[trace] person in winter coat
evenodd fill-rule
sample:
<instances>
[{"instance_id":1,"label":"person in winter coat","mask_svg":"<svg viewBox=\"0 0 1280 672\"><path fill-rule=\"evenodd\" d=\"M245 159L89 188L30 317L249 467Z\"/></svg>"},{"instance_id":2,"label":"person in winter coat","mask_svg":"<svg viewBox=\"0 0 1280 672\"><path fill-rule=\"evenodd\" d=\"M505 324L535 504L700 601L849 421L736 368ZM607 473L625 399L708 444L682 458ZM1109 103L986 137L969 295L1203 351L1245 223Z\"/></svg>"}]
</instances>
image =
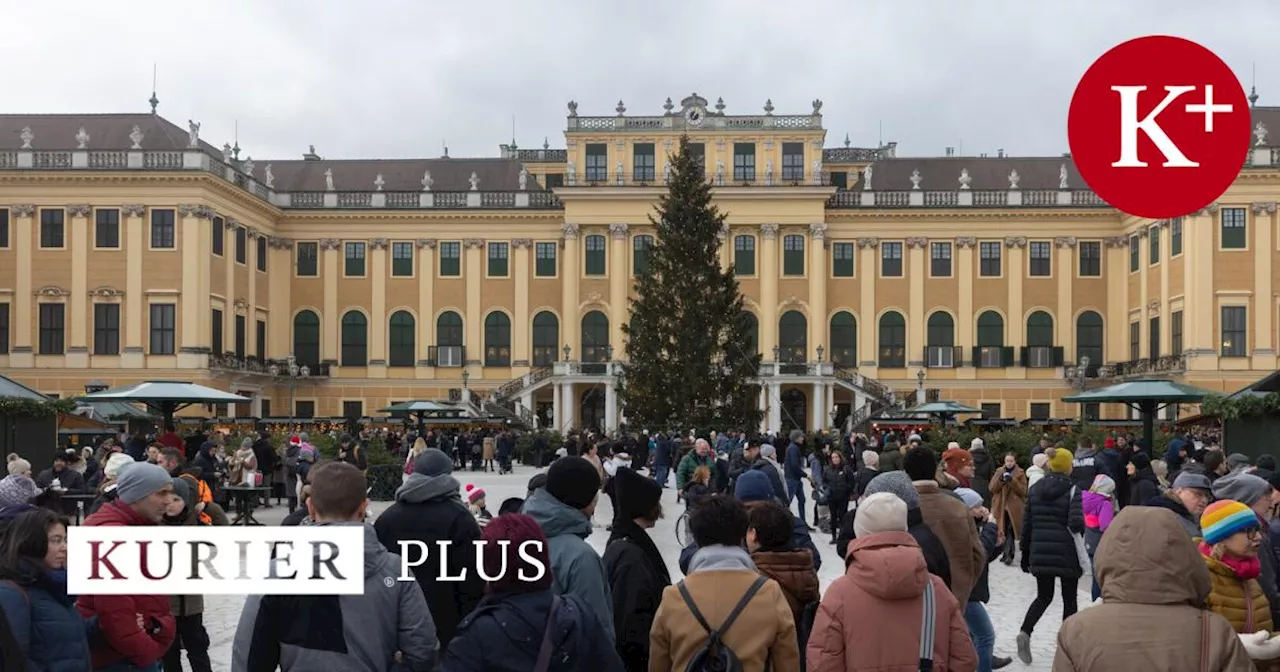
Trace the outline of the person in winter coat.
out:
<instances>
[{"instance_id":1,"label":"person in winter coat","mask_svg":"<svg viewBox=\"0 0 1280 672\"><path fill-rule=\"evenodd\" d=\"M880 451L880 470L884 472L900 470L901 468L904 451L898 441L896 435L891 434L886 440Z\"/></svg>"},{"instance_id":2,"label":"person in winter coat","mask_svg":"<svg viewBox=\"0 0 1280 672\"><path fill-rule=\"evenodd\" d=\"M1150 506L1131 506L1118 513L1111 525L1111 533L1104 535L1095 555L1095 571L1102 590L1102 602L1062 622L1057 637L1057 648L1052 668L1056 672L1110 672L1114 670L1159 670L1171 672L1199 672L1206 669L1227 672L1249 672L1255 668L1241 640L1224 617L1202 608L1211 593L1210 574L1195 545L1180 527L1174 515Z\"/></svg>"},{"instance_id":3,"label":"person in winter coat","mask_svg":"<svg viewBox=\"0 0 1280 672\"><path fill-rule=\"evenodd\" d=\"M655 482L665 488L667 487L674 454L674 444L671 438L664 434L660 434L654 442L653 465L652 470Z\"/></svg>"},{"instance_id":4,"label":"person in winter coat","mask_svg":"<svg viewBox=\"0 0 1280 672\"><path fill-rule=\"evenodd\" d=\"M299 460L302 448L300 438L291 435L285 447L283 462L284 488L289 513L293 513L297 509L299 490L298 484L299 478Z\"/></svg>"},{"instance_id":5,"label":"person in winter coat","mask_svg":"<svg viewBox=\"0 0 1280 672\"><path fill-rule=\"evenodd\" d=\"M98 617L101 635L93 645L92 657L95 670L127 669L154 670L175 638L175 621L170 611L168 595L81 595L77 600L77 608L83 617ZM174 495L172 478L161 466L143 462L135 462L120 469L116 484L117 497L82 522L86 527L103 526L144 526L160 524Z\"/></svg>"},{"instance_id":6,"label":"person in winter coat","mask_svg":"<svg viewBox=\"0 0 1280 672\"><path fill-rule=\"evenodd\" d=\"M1159 495L1161 491L1160 485L1152 467L1152 461L1146 453L1138 452L1132 455L1126 468L1129 496L1128 505L1141 505Z\"/></svg>"},{"instance_id":7,"label":"person in winter coat","mask_svg":"<svg viewBox=\"0 0 1280 672\"><path fill-rule=\"evenodd\" d=\"M1028 489L1047 474L1046 468L1048 461L1048 456L1042 452L1032 457L1032 466L1027 469Z\"/></svg>"},{"instance_id":8,"label":"person in winter coat","mask_svg":"<svg viewBox=\"0 0 1280 672\"><path fill-rule=\"evenodd\" d=\"M414 470L395 492L395 502L374 521L373 531L387 552L417 560L426 552L427 561L411 568L432 613L441 650L447 650L460 622L479 602L483 593L483 580L477 571L473 542L481 538L481 531L476 519L461 500L459 483L452 475L454 464L451 458L438 449L427 449L416 459ZM448 541L452 549L447 557L437 552L437 542ZM438 581L439 576L455 576L466 573L463 581Z\"/></svg>"},{"instance_id":9,"label":"person in winter coat","mask_svg":"<svg viewBox=\"0 0 1280 672\"><path fill-rule=\"evenodd\" d=\"M981 438L973 438L969 450L973 465L973 472L972 489L979 493L983 498L984 505L992 510L992 493L990 489L990 482L997 470L995 463Z\"/></svg>"},{"instance_id":10,"label":"person in winter coat","mask_svg":"<svg viewBox=\"0 0 1280 672\"><path fill-rule=\"evenodd\" d=\"M1242 635L1270 632L1273 628L1268 601L1258 582L1261 570L1259 556L1261 533L1260 524L1255 512L1242 503L1230 499L1217 501L1205 508L1201 516L1203 540L1198 547L1208 568L1211 588L1206 602L1208 609L1227 619L1236 633ZM1242 642L1260 670L1271 670L1280 665L1275 662L1264 664L1259 659L1273 661L1280 656L1280 639L1241 637Z\"/></svg>"},{"instance_id":11,"label":"person in winter coat","mask_svg":"<svg viewBox=\"0 0 1280 672\"><path fill-rule=\"evenodd\" d=\"M777 500L767 478L762 470L752 469L739 478L735 488L734 497L739 501L748 505L752 503L771 499L783 504L783 500ZM803 520L793 515L792 528L792 543L794 547L808 550L812 556L815 571L821 568L821 556L815 545ZM680 551L678 565L682 572L687 574L689 565L699 548L695 541Z\"/></svg>"},{"instance_id":12,"label":"person in winter coat","mask_svg":"<svg viewBox=\"0 0 1280 672\"><path fill-rule=\"evenodd\" d=\"M792 517L788 509L771 500L762 500L747 504L748 518L748 529L746 537L746 546L759 573L777 582L787 600L796 623L801 623L801 614L805 606L820 599L818 575L807 549L797 549L793 544L791 532Z\"/></svg>"},{"instance_id":13,"label":"person in winter coat","mask_svg":"<svg viewBox=\"0 0 1280 672\"><path fill-rule=\"evenodd\" d=\"M696 506L707 497L714 494L710 483L711 479L711 472L704 466L700 466L695 469L691 478L680 493L688 509Z\"/></svg>"},{"instance_id":14,"label":"person in winter coat","mask_svg":"<svg viewBox=\"0 0 1280 672\"><path fill-rule=\"evenodd\" d=\"M592 532L591 518L599 498L600 482L596 467L582 457L567 456L555 460L548 470L546 484L526 499L522 512L535 520L547 536L551 568L557 594L570 594L579 598L599 620L610 642L615 638L610 590L602 558L585 540Z\"/></svg>"},{"instance_id":15,"label":"person in winter coat","mask_svg":"<svg viewBox=\"0 0 1280 672\"><path fill-rule=\"evenodd\" d=\"M626 670L643 672L649 665L649 634L664 589L671 584L670 575L662 554L647 532L662 518L661 486L626 467L618 469L614 482L619 508L603 557L612 600L616 650L625 664Z\"/></svg>"},{"instance_id":16,"label":"person in winter coat","mask_svg":"<svg viewBox=\"0 0 1280 672\"><path fill-rule=\"evenodd\" d=\"M54 455L51 467L44 470L37 475L34 480L43 490L52 487L54 481L58 481L58 488L68 494L81 494L86 488L82 474L71 467L67 453L59 452Z\"/></svg>"},{"instance_id":17,"label":"person in winter coat","mask_svg":"<svg viewBox=\"0 0 1280 672\"><path fill-rule=\"evenodd\" d=\"M533 519L519 512L495 517L481 534L485 542L483 564L487 576L501 577L486 584L484 597L476 608L459 624L456 636L442 658L441 672L527 672L535 669L544 645L555 655L549 656L548 672L621 672L626 668L587 605L577 596L554 593L547 537ZM539 575L522 556L525 552L548 570ZM520 580L521 571L534 580ZM510 541L508 546L499 545L499 541ZM520 551L527 544L527 551Z\"/></svg>"},{"instance_id":18,"label":"person in winter coat","mask_svg":"<svg viewBox=\"0 0 1280 672\"><path fill-rule=\"evenodd\" d=\"M3 669L61 672L93 670L89 640L99 637L97 617L84 618L74 607L75 597L68 594L66 569L67 551L66 532L69 521L46 508L30 508L15 516L10 522L0 544L0 618L7 621L16 651L0 642L0 649L4 649ZM13 667L7 662L10 653L15 653L19 662Z\"/></svg>"},{"instance_id":19,"label":"person in winter coat","mask_svg":"<svg viewBox=\"0 0 1280 672\"><path fill-rule=\"evenodd\" d=\"M862 466L856 471L854 489L851 500L855 501L861 498L867 486L874 478L880 474L879 465L880 454L873 450L868 449L861 452ZM841 516L842 521L845 516Z\"/></svg>"},{"instance_id":20,"label":"person in winter coat","mask_svg":"<svg viewBox=\"0 0 1280 672\"><path fill-rule=\"evenodd\" d=\"M995 629L984 604L990 600L988 567L984 567L964 608L964 617L978 657L977 672L987 672L1005 667L1012 663L1012 658L994 655ZM958 488L955 493L969 509L987 554L988 565L997 555L1000 547L997 543L997 526L977 491L967 488Z\"/></svg>"},{"instance_id":21,"label":"person in winter coat","mask_svg":"<svg viewBox=\"0 0 1280 672\"><path fill-rule=\"evenodd\" d=\"M780 470L776 468L776 463L762 457L764 444L761 444L759 439L754 439L743 448L742 457L743 462L742 469L735 473L731 470L731 479L736 490L736 481L746 470L758 470L768 478L775 496L780 503L786 503L786 488Z\"/></svg>"},{"instance_id":22,"label":"person in winter coat","mask_svg":"<svg viewBox=\"0 0 1280 672\"><path fill-rule=\"evenodd\" d=\"M1165 508L1173 512L1189 538L1199 539L1201 534L1199 523L1200 514L1212 499L1212 483L1206 475L1184 469L1175 479L1169 490L1153 499L1146 502L1146 506Z\"/></svg>"},{"instance_id":23,"label":"person in winter coat","mask_svg":"<svg viewBox=\"0 0 1280 672\"><path fill-rule=\"evenodd\" d=\"M1103 535L1111 523L1118 509L1114 500L1115 492L1115 482L1108 476L1099 473L1090 489L1082 494L1082 511L1085 526L1084 539L1085 547L1089 555L1090 563L1094 560L1096 549ZM1097 582L1096 571L1093 571L1092 586L1092 599L1096 601L1101 595L1100 588Z\"/></svg>"},{"instance_id":24,"label":"person in winter coat","mask_svg":"<svg viewBox=\"0 0 1280 672\"><path fill-rule=\"evenodd\" d=\"M162 659L164 670L182 670L181 653L185 648L189 665L193 672L210 672L212 668L208 652L210 640L203 622L204 603L202 595L170 595L170 612L175 620L175 639ZM202 525L199 514L195 510L196 499L188 480L181 477L172 478L174 495L164 516L162 524L177 526L195 526Z\"/></svg>"},{"instance_id":25,"label":"person in winter coat","mask_svg":"<svg viewBox=\"0 0 1280 672\"><path fill-rule=\"evenodd\" d=\"M745 672L799 670L799 655L794 618L778 582L760 575L743 545L750 525L744 504L724 495L716 495L690 513L689 527L699 548L690 563L686 578L677 585L665 588L650 635L649 672L667 672L687 669L694 655L706 646L708 635L692 612L690 601L711 628L721 627L738 604L744 605L731 625L721 634L723 645L733 651Z\"/></svg>"},{"instance_id":26,"label":"person in winter coat","mask_svg":"<svg viewBox=\"0 0 1280 672\"><path fill-rule=\"evenodd\" d=\"M685 454L679 461L676 474L676 486L677 490L683 491L697 466L706 466L710 472L715 469L715 456L712 452L709 443L702 439L698 439L695 444L694 449Z\"/></svg>"},{"instance_id":27,"label":"person in winter coat","mask_svg":"<svg viewBox=\"0 0 1280 672\"><path fill-rule=\"evenodd\" d=\"M1232 472L1213 483L1213 494L1216 500L1235 500L1250 508L1259 520L1259 551L1257 555L1260 567L1258 581L1271 609L1272 623L1280 623L1280 597L1277 593L1277 567L1275 551L1275 539L1271 533L1269 524L1273 510L1273 487L1266 481L1248 472Z\"/></svg>"},{"instance_id":28,"label":"person in winter coat","mask_svg":"<svg viewBox=\"0 0 1280 672\"><path fill-rule=\"evenodd\" d=\"M855 513L856 540L849 546L846 572L833 582L822 599L807 646L807 669L811 672L845 672L919 669L922 631L921 616L927 585L933 591L933 644L930 658L934 670L975 670L978 663L963 615L963 609L939 577L929 574L915 540L907 533L907 505L900 499L886 492L864 496Z\"/></svg>"},{"instance_id":29,"label":"person in winter coat","mask_svg":"<svg viewBox=\"0 0 1280 672\"><path fill-rule=\"evenodd\" d=\"M957 442L951 442L950 447L942 455L942 466L945 472L955 483L948 488L953 490L957 487L970 488L974 474L974 466L972 457L969 451L961 449ZM941 478L938 483L942 483Z\"/></svg>"},{"instance_id":30,"label":"person in winter coat","mask_svg":"<svg viewBox=\"0 0 1280 672\"><path fill-rule=\"evenodd\" d=\"M813 526L820 526L818 511L819 510L818 499L820 491L825 493L824 469L829 460L830 447L824 447L823 451L829 454L825 456L815 448L806 456L806 465L808 469L808 476L813 491L814 505Z\"/></svg>"},{"instance_id":31,"label":"person in winter coat","mask_svg":"<svg viewBox=\"0 0 1280 672\"><path fill-rule=\"evenodd\" d=\"M906 472L899 470L879 475L869 483L863 497L880 492L888 492L903 500L907 506L908 532L919 546L925 560L929 573L939 576L950 589L952 579L951 567L946 548L938 537L924 521L920 506L920 497ZM854 526L855 516L853 511L846 516L836 543L837 553L848 562L848 546L855 537Z\"/></svg>"},{"instance_id":32,"label":"person in winter coat","mask_svg":"<svg viewBox=\"0 0 1280 672\"><path fill-rule=\"evenodd\" d=\"M831 534L832 543L834 543L839 533L840 524L844 519L848 511L849 502L853 494L856 476L845 461L843 453L837 450L832 452L830 456L830 461L823 473L822 479L825 485L827 496L827 503L830 513L829 530Z\"/></svg>"},{"instance_id":33,"label":"person in winter coat","mask_svg":"<svg viewBox=\"0 0 1280 672\"><path fill-rule=\"evenodd\" d=\"M978 532L972 523L969 511L959 499L949 492L941 490L935 478L938 464L933 451L925 446L907 450L903 460L903 469L910 478L918 494L924 521L939 538L946 550L950 565L951 588L959 604L966 604L971 590L987 564L986 557Z\"/></svg>"},{"instance_id":34,"label":"person in winter coat","mask_svg":"<svg viewBox=\"0 0 1280 672\"><path fill-rule=\"evenodd\" d=\"M1077 582L1084 572L1078 559L1074 535L1082 535L1084 531L1081 493L1072 479L1073 454L1064 448L1055 448L1049 456L1049 474L1029 490L1021 541L1021 566L1023 571L1031 574L1036 578L1037 594L1027 611L1017 638L1018 657L1026 664L1031 664L1030 637L1036 624L1053 600L1055 580L1061 583L1064 621L1077 611Z\"/></svg>"},{"instance_id":35,"label":"person in winter coat","mask_svg":"<svg viewBox=\"0 0 1280 672\"><path fill-rule=\"evenodd\" d=\"M307 505L313 525L361 529L364 538L363 593L351 595L251 595L245 600L231 650L233 672L278 669L282 672L309 672L321 670L342 670L346 672L389 672L393 670L435 670L439 660L439 645L431 613L419 587L412 582L399 582L401 556L386 551L371 526L364 523L368 507L366 476L352 465L334 460L319 465L311 475L312 494Z\"/></svg>"},{"instance_id":36,"label":"person in winter coat","mask_svg":"<svg viewBox=\"0 0 1280 672\"><path fill-rule=\"evenodd\" d=\"M1015 455L1006 452L1001 466L988 479L991 507L991 511L996 523L997 542L1002 548L1001 559L1007 566L1012 564L1021 530L1027 492L1029 487L1026 474L1017 464Z\"/></svg>"},{"instance_id":37,"label":"person in winter coat","mask_svg":"<svg viewBox=\"0 0 1280 672\"><path fill-rule=\"evenodd\" d=\"M422 437L418 437L413 444L406 458L403 472L405 476L413 473L414 463L417 457L427 450L428 447L426 442Z\"/></svg>"}]
</instances>

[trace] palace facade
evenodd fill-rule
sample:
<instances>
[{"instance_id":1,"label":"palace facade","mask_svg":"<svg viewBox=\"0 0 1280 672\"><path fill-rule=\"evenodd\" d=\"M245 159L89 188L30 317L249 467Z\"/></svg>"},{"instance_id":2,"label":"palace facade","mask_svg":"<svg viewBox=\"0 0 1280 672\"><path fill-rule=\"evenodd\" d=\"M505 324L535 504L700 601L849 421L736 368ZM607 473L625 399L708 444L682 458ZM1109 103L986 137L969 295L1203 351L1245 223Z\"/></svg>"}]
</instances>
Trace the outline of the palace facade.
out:
<instances>
[{"instance_id":1,"label":"palace facade","mask_svg":"<svg viewBox=\"0 0 1280 672\"><path fill-rule=\"evenodd\" d=\"M570 102L562 149L501 146L498 158L328 160L309 150L301 160L241 158L238 148L216 146L156 115L0 115L0 373L48 394L75 396L93 382L115 387L150 379L189 379L253 398L227 414L258 417L371 415L395 401L449 398L546 427L616 427L623 421L614 384L633 276L644 271L654 232L648 218L664 186L668 154L687 133L703 158L718 206L728 215L721 262L735 268L758 332L746 348L761 349L760 401L766 429L856 424L885 408L927 395L978 406L997 418L1073 417L1081 411L1059 400L1074 389L1137 377L1159 376L1231 392L1276 369L1280 318L1280 222L1280 108L1254 108L1255 148L1232 188L1216 204L1183 218L1152 222L1110 209L1082 182L1069 157L958 156L900 157L893 143L874 148L828 147L820 100L806 114L731 114L695 94L652 115L581 116ZM1095 417L1126 418L1124 407L1083 409Z\"/></svg>"}]
</instances>

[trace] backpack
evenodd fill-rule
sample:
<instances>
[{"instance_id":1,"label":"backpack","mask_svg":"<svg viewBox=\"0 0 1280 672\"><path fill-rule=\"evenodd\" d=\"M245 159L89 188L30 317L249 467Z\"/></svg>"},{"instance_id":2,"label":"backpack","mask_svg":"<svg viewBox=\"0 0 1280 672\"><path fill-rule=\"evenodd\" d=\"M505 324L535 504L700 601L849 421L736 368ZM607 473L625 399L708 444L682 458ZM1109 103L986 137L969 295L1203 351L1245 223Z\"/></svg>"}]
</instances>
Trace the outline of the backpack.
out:
<instances>
[{"instance_id":1,"label":"backpack","mask_svg":"<svg viewBox=\"0 0 1280 672\"><path fill-rule=\"evenodd\" d=\"M684 601L699 624L708 635L706 643L693 655L684 672L743 672L743 666L733 651L722 642L722 638L742 611L768 579L760 575L752 584L730 613L722 625L717 629L712 629L696 606L683 581L676 584Z\"/></svg>"}]
</instances>

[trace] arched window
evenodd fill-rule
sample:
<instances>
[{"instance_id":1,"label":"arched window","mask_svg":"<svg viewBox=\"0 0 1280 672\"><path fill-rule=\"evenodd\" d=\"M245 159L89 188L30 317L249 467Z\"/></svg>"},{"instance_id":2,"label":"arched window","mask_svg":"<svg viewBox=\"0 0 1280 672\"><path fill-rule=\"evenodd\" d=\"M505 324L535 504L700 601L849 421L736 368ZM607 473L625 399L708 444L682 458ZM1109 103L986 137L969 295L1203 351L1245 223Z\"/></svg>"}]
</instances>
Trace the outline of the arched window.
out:
<instances>
[{"instance_id":1,"label":"arched window","mask_svg":"<svg viewBox=\"0 0 1280 672\"><path fill-rule=\"evenodd\" d=\"M880 367L903 368L906 364L905 356L906 334L905 320L901 313L890 311L881 316L879 323L879 344L878 361Z\"/></svg>"},{"instance_id":2,"label":"arched window","mask_svg":"<svg viewBox=\"0 0 1280 672\"><path fill-rule=\"evenodd\" d=\"M977 346L982 347L1004 347L1004 326L1003 317L995 311L985 311L979 315L977 322Z\"/></svg>"},{"instance_id":3,"label":"arched window","mask_svg":"<svg viewBox=\"0 0 1280 672\"><path fill-rule=\"evenodd\" d=\"M341 321L341 365L345 367L358 367L367 366L367 320L363 314L355 310L351 310L344 314Z\"/></svg>"},{"instance_id":4,"label":"arched window","mask_svg":"<svg viewBox=\"0 0 1280 672\"><path fill-rule=\"evenodd\" d=\"M499 311L493 311L486 317L484 326L485 350L485 366L510 366L511 360L511 326L509 316Z\"/></svg>"},{"instance_id":5,"label":"arched window","mask_svg":"<svg viewBox=\"0 0 1280 672\"><path fill-rule=\"evenodd\" d=\"M410 367L416 364L415 338L416 323L413 316L406 311L397 311L390 316L389 323L389 350L388 365L395 367Z\"/></svg>"},{"instance_id":6,"label":"arched window","mask_svg":"<svg viewBox=\"0 0 1280 672\"><path fill-rule=\"evenodd\" d=\"M305 365L313 372L318 372L320 361L320 319L315 312L308 310L303 310L296 315L293 322L293 354L299 366Z\"/></svg>"},{"instance_id":7,"label":"arched window","mask_svg":"<svg viewBox=\"0 0 1280 672\"><path fill-rule=\"evenodd\" d=\"M783 314L779 321L779 342L780 350L779 355L782 362L787 363L807 363L807 319L800 311L791 310Z\"/></svg>"},{"instance_id":8,"label":"arched window","mask_svg":"<svg viewBox=\"0 0 1280 672\"><path fill-rule=\"evenodd\" d=\"M743 319L748 323L747 337L747 341L745 345L745 352L749 355L754 355L759 353L759 328L758 321L755 315L749 311L743 311Z\"/></svg>"},{"instance_id":9,"label":"arched window","mask_svg":"<svg viewBox=\"0 0 1280 672\"><path fill-rule=\"evenodd\" d=\"M558 360L558 319L554 313L543 311L536 314L533 320L532 330L533 348L533 366L547 366Z\"/></svg>"},{"instance_id":10,"label":"arched window","mask_svg":"<svg viewBox=\"0 0 1280 672\"><path fill-rule=\"evenodd\" d=\"M941 367L945 368L955 366L956 360L954 342L954 320L949 313L939 310L931 314L927 320L926 349L926 365L930 367Z\"/></svg>"},{"instance_id":11,"label":"arched window","mask_svg":"<svg viewBox=\"0 0 1280 672\"><path fill-rule=\"evenodd\" d=\"M1035 311L1028 316L1026 325L1027 343L1028 347L1051 347L1055 346L1054 324L1053 317L1044 311Z\"/></svg>"},{"instance_id":12,"label":"arched window","mask_svg":"<svg viewBox=\"0 0 1280 672\"><path fill-rule=\"evenodd\" d=\"M437 316L436 345L428 350L434 350L434 357L428 357L436 362L436 366L447 367L461 367L464 362L464 326L462 318L455 311L447 311Z\"/></svg>"},{"instance_id":13,"label":"arched window","mask_svg":"<svg viewBox=\"0 0 1280 672\"><path fill-rule=\"evenodd\" d=\"M1077 319L1076 330L1076 339L1077 349L1076 364L1082 364L1084 356L1090 358L1087 370L1090 376L1096 375L1097 368L1104 363L1104 326L1102 317L1094 311L1087 311L1080 314Z\"/></svg>"},{"instance_id":14,"label":"arched window","mask_svg":"<svg viewBox=\"0 0 1280 672\"><path fill-rule=\"evenodd\" d=\"M831 360L834 364L847 367L857 367L856 344L857 336L856 321L853 315L845 310L832 315L830 322L830 354Z\"/></svg>"},{"instance_id":15,"label":"arched window","mask_svg":"<svg viewBox=\"0 0 1280 672\"><path fill-rule=\"evenodd\" d=\"M647 273L649 269L649 259L650 251L654 244L654 240L653 236L647 235L638 235L633 238L633 274L638 276Z\"/></svg>"},{"instance_id":16,"label":"arched window","mask_svg":"<svg viewBox=\"0 0 1280 672\"><path fill-rule=\"evenodd\" d=\"M581 327L582 361L590 363L600 363L607 362L609 358L609 318L599 311L592 311L583 316Z\"/></svg>"}]
</instances>

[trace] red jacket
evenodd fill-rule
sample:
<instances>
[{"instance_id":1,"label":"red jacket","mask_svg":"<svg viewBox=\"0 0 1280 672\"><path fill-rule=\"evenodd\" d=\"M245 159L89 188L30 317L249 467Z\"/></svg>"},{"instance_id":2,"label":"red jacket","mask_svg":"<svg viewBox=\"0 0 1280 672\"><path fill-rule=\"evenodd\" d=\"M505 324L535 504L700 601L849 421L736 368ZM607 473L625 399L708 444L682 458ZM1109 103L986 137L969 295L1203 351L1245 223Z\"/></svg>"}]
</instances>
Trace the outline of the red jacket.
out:
<instances>
[{"instance_id":1,"label":"red jacket","mask_svg":"<svg viewBox=\"0 0 1280 672\"><path fill-rule=\"evenodd\" d=\"M77 608L84 617L97 615L103 643L92 650L93 666L97 669L125 660L137 668L145 668L160 660L175 639L175 621L171 614L169 597L165 595L82 595L77 600ZM83 521L85 526L133 526L150 524L136 513L126 504L117 499L106 504ZM160 633L152 635L137 624L140 617L149 629L153 620L160 624Z\"/></svg>"}]
</instances>

